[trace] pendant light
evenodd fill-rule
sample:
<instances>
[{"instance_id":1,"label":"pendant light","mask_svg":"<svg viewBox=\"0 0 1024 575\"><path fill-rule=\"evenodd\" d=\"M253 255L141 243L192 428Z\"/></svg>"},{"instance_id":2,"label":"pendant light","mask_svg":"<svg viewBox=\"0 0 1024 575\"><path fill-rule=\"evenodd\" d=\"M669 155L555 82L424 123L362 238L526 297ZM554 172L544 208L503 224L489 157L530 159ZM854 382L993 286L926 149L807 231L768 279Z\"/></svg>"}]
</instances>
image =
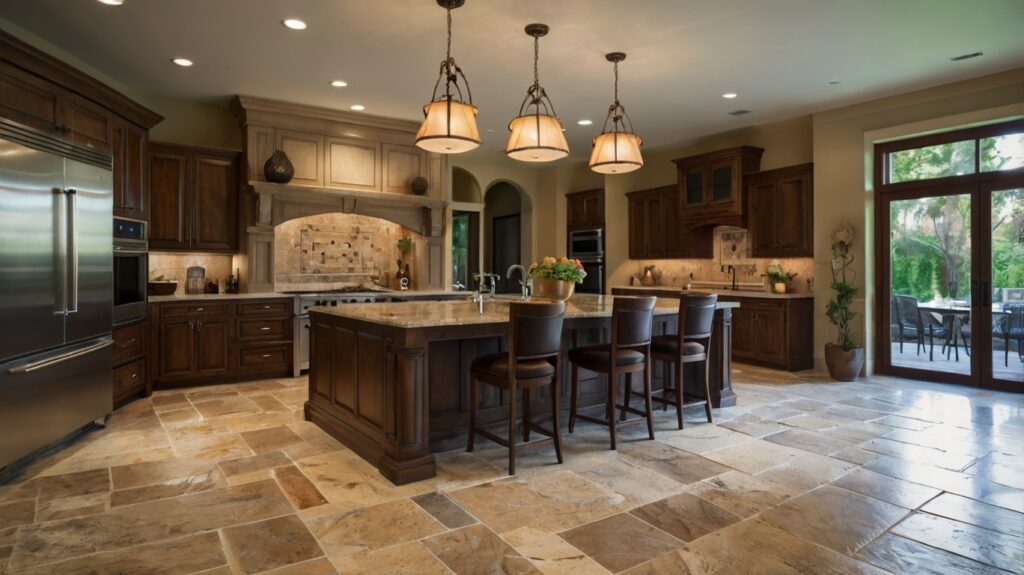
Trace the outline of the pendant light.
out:
<instances>
[{"instance_id":1,"label":"pendant light","mask_svg":"<svg viewBox=\"0 0 1024 575\"><path fill-rule=\"evenodd\" d=\"M606 174L620 174L630 172L642 167L643 161L640 150L642 139L633 132L632 124L624 108L618 100L618 64L625 59L626 55L620 52L606 54L606 59L614 64L615 90L615 101L609 108L602 132L593 141L593 148L589 163L591 169L596 172Z\"/></svg>"},{"instance_id":2,"label":"pendant light","mask_svg":"<svg viewBox=\"0 0 1024 575\"><path fill-rule=\"evenodd\" d=\"M569 149L561 123L556 115L552 104L544 89L539 83L538 65L539 53L539 39L549 33L549 27L544 24L533 23L526 26L526 34L534 38L534 82L528 89L517 116L508 126L510 133L505 153L513 159L530 162L545 162L560 159L569 155Z\"/></svg>"},{"instance_id":3,"label":"pendant light","mask_svg":"<svg viewBox=\"0 0 1024 575\"><path fill-rule=\"evenodd\" d=\"M415 145L430 152L449 154L466 152L479 146L480 138L476 120L478 109L473 106L471 92L465 76L451 55L451 11L462 6L465 0L437 0L437 3L447 11L447 47L446 58L440 65L439 77L435 85L431 101L424 108L424 120L416 136ZM443 81L444 88L439 90Z\"/></svg>"}]
</instances>

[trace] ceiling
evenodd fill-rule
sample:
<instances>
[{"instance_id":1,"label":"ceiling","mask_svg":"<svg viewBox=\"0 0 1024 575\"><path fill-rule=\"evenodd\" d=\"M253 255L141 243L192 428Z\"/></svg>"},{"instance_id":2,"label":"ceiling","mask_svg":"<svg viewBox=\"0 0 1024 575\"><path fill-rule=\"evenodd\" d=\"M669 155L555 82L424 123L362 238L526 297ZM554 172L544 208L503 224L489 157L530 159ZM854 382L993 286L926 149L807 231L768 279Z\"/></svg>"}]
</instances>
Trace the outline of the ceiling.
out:
<instances>
[{"instance_id":1,"label":"ceiling","mask_svg":"<svg viewBox=\"0 0 1024 575\"><path fill-rule=\"evenodd\" d=\"M522 30L527 23L544 22L552 29L541 41L540 78L565 125L574 157L586 157L612 100L612 67L603 54L622 50L629 55L620 68L620 98L649 148L879 97L1024 66L1024 0L830 0L470 0L454 13L453 54L469 79L487 154L498 155L505 144L507 122L515 115L532 77L532 41ZM51 42L141 93L222 103L236 93L343 109L362 103L368 114L417 120L435 82L444 51L444 11L432 0L127 0L116 8L93 0L0 0L0 15ZM280 24L283 18L301 18L309 24L306 31L291 31ZM191 69L174 66L169 59L180 56L195 60ZM951 56L982 51L985 56L954 63ZM753 112L737 118L726 113L741 107ZM340 90L328 84L337 78L350 84ZM595 123L584 128L575 122L586 117ZM733 101L720 97L725 92L739 93Z\"/></svg>"}]
</instances>

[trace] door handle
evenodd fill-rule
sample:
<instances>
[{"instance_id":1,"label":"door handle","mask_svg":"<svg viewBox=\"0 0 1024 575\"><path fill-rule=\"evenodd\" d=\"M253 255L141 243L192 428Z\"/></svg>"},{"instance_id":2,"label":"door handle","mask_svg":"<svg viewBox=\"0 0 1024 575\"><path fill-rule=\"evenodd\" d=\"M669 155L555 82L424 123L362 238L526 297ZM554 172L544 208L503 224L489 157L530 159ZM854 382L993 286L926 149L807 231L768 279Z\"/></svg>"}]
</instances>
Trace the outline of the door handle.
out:
<instances>
[{"instance_id":1,"label":"door handle","mask_svg":"<svg viewBox=\"0 0 1024 575\"><path fill-rule=\"evenodd\" d=\"M982 305L983 308L990 309L992 304L992 291L990 282L986 281L982 281L981 284L982 295L981 293Z\"/></svg>"},{"instance_id":2,"label":"door handle","mask_svg":"<svg viewBox=\"0 0 1024 575\"><path fill-rule=\"evenodd\" d=\"M57 356L34 362L17 367L9 369L8 373L12 375L16 375L29 373L65 362L94 352L112 345L114 340L108 339L92 345Z\"/></svg>"},{"instance_id":3,"label":"door handle","mask_svg":"<svg viewBox=\"0 0 1024 575\"><path fill-rule=\"evenodd\" d=\"M54 316L65 316L67 308L67 248L68 244L67 237L67 203L63 189L55 188L52 190L54 202L53 241L55 257L54 271L55 275L54 282Z\"/></svg>"},{"instance_id":4,"label":"door handle","mask_svg":"<svg viewBox=\"0 0 1024 575\"><path fill-rule=\"evenodd\" d=\"M79 287L78 282L79 263L78 258L77 199L77 190L73 188L68 188L63 191L67 199L68 211L67 215L68 223L67 227L68 253L68 280L66 314L78 313L78 291Z\"/></svg>"}]
</instances>

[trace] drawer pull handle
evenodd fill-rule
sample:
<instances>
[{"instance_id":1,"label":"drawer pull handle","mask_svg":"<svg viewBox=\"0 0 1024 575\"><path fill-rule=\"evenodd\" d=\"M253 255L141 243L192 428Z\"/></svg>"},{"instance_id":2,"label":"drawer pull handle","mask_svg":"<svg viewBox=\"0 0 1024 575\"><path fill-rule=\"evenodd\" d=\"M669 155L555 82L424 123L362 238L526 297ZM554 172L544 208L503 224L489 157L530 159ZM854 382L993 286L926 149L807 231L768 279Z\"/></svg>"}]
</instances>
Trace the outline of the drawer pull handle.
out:
<instances>
[{"instance_id":1,"label":"drawer pull handle","mask_svg":"<svg viewBox=\"0 0 1024 575\"><path fill-rule=\"evenodd\" d=\"M193 308L193 311L196 312L203 312L205 308L201 307L197 307L199 308Z\"/></svg>"},{"instance_id":2,"label":"drawer pull handle","mask_svg":"<svg viewBox=\"0 0 1024 575\"><path fill-rule=\"evenodd\" d=\"M125 348L133 345L138 342L138 338L133 337L121 343L120 347Z\"/></svg>"},{"instance_id":3,"label":"drawer pull handle","mask_svg":"<svg viewBox=\"0 0 1024 575\"><path fill-rule=\"evenodd\" d=\"M138 377L138 373L132 373L131 378L132 379L134 380L135 379Z\"/></svg>"},{"instance_id":4,"label":"drawer pull handle","mask_svg":"<svg viewBox=\"0 0 1024 575\"><path fill-rule=\"evenodd\" d=\"M265 326L261 327L260 326L260 331L270 331L271 329L271 327Z\"/></svg>"},{"instance_id":5,"label":"drawer pull handle","mask_svg":"<svg viewBox=\"0 0 1024 575\"><path fill-rule=\"evenodd\" d=\"M271 309L271 306L269 305L265 305L264 304L263 309Z\"/></svg>"},{"instance_id":6,"label":"drawer pull handle","mask_svg":"<svg viewBox=\"0 0 1024 575\"><path fill-rule=\"evenodd\" d=\"M267 359L265 358L269 358L272 356L269 354L263 354L262 353L261 358Z\"/></svg>"}]
</instances>

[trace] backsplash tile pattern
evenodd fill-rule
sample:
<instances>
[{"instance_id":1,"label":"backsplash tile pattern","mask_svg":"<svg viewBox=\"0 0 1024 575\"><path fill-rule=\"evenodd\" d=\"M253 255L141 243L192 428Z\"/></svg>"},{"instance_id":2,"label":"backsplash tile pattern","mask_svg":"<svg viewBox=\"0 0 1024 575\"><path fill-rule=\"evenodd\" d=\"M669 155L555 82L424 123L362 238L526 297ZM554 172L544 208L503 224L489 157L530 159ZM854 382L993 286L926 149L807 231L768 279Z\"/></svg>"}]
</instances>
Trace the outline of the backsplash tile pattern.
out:
<instances>
[{"instance_id":1,"label":"backsplash tile pattern","mask_svg":"<svg viewBox=\"0 0 1024 575\"><path fill-rule=\"evenodd\" d=\"M205 269L206 282L215 281L222 279L226 282L229 275L233 274L232 263L232 255L216 254L149 252L149 281L157 281L161 278L167 281L176 281L178 285L175 294L185 294L187 268L194 266L199 266Z\"/></svg>"},{"instance_id":2,"label":"backsplash tile pattern","mask_svg":"<svg viewBox=\"0 0 1024 575\"><path fill-rule=\"evenodd\" d=\"M746 230L724 226L714 229L714 259L692 259L636 260L631 263L635 266L635 273L642 274L646 266L654 265L661 274L661 285L676 286L685 286L691 272L695 282L713 282L727 284L731 281L731 276L724 267L731 264L736 270L737 283L748 289L761 289L768 290L767 281L763 276L767 267L776 263L781 264L784 271L797 273L796 277L790 282L788 290L802 294L813 290L813 258L754 258L750 256Z\"/></svg>"},{"instance_id":3,"label":"backsplash tile pattern","mask_svg":"<svg viewBox=\"0 0 1024 575\"><path fill-rule=\"evenodd\" d=\"M396 244L397 240L406 235L412 236L415 244L420 237L398 224L377 218L353 214L332 213L291 220L275 227L275 288L278 292L309 289L324 290L356 284L388 286L396 270L397 261L401 256Z\"/></svg>"}]
</instances>

